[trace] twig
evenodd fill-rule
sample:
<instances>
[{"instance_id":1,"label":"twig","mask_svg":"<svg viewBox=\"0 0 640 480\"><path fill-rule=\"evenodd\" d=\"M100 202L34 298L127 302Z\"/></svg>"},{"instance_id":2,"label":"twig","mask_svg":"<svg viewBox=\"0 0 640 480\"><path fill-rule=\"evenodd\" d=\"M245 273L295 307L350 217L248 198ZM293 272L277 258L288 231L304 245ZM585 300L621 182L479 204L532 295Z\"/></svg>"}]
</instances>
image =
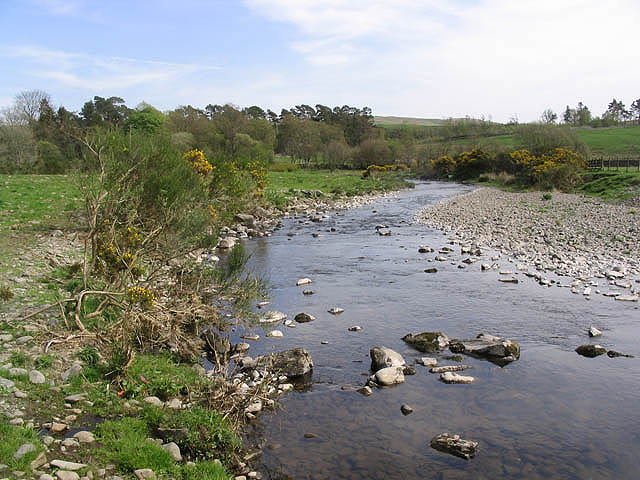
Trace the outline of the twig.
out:
<instances>
[{"instance_id":1,"label":"twig","mask_svg":"<svg viewBox=\"0 0 640 480\"><path fill-rule=\"evenodd\" d=\"M54 307L59 305L61 303L65 303L72 302L76 299L67 299L63 300L59 300L55 303L41 308L34 312L20 319L20 321L24 321L35 316L48 310Z\"/></svg>"}]
</instances>

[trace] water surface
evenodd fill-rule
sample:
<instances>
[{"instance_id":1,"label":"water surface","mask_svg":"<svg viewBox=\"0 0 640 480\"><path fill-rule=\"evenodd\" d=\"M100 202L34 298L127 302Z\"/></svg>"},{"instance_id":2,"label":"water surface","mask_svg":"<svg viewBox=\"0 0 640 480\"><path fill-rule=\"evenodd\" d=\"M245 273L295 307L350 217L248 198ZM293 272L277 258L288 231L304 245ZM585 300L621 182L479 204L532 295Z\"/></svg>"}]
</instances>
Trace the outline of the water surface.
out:
<instances>
[{"instance_id":1,"label":"water surface","mask_svg":"<svg viewBox=\"0 0 640 480\"><path fill-rule=\"evenodd\" d=\"M573 351L576 346L590 342L586 332L592 324L605 333L598 341L603 346L639 356L639 306L595 295L590 301L561 287L542 287L519 273L520 284L500 284L497 272L480 272L480 262L488 262L488 256L463 270L458 268L462 257L457 246L450 262L429 262L436 254L419 254L420 243L437 249L449 243L443 232L411 223L420 208L469 189L457 184L427 183L368 206L332 214L325 222L311 223L303 217L289 219L272 237L249 241L250 268L269 282L272 308L287 313L291 319L298 311L313 314L317 320L292 329L280 326L285 338L267 338L258 326L261 341L252 343L250 355L302 346L310 352L314 361L313 384L309 389L281 396L279 410L262 414L252 428L267 443L258 469L271 478L320 479L354 479L637 478L640 461L640 371L638 358L582 358ZM450 337L469 338L483 331L519 341L522 349L521 359L503 368L479 359L464 358L476 380L472 385L446 385L422 366L400 386L377 390L368 398L351 390L364 384L369 374L369 348L380 344L397 350L410 363L423 355L401 342L407 332L442 331ZM430 449L430 438L446 430L480 442L478 457L467 461ZM386 223L392 231L392 236L377 236L375 226ZM302 277L312 277L313 285L298 288L295 282ZM399 408L406 402L415 412L405 417ZM335 317L326 311L336 305L346 310ZM515 267L503 256L500 263L513 271ZM439 268L436 274L424 273L425 267ZM355 324L363 328L358 333L346 330ZM316 293L308 297L301 292L308 287ZM305 433L314 433L316 438L305 438Z\"/></svg>"}]
</instances>

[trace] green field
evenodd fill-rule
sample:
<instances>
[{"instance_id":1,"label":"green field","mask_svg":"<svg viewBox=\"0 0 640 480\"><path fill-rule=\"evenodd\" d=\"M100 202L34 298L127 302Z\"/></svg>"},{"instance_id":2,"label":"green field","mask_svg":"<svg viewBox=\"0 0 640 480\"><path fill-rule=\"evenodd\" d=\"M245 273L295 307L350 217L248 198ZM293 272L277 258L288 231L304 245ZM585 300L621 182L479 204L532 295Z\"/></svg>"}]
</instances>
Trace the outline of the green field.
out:
<instances>
[{"instance_id":1,"label":"green field","mask_svg":"<svg viewBox=\"0 0 640 480\"><path fill-rule=\"evenodd\" d=\"M583 129L577 130L578 135L586 142L594 155L602 155L606 156L619 155L640 155L640 126L625 127L594 129Z\"/></svg>"}]
</instances>

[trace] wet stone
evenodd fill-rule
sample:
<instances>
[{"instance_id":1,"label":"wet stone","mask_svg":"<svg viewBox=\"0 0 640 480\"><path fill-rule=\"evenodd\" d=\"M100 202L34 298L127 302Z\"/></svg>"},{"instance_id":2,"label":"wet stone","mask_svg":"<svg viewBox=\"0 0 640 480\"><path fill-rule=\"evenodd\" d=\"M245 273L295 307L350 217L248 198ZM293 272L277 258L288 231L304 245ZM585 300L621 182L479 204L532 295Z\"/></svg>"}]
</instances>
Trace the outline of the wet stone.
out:
<instances>
[{"instance_id":1,"label":"wet stone","mask_svg":"<svg viewBox=\"0 0 640 480\"><path fill-rule=\"evenodd\" d=\"M442 452L451 454L467 460L472 458L477 454L478 446L478 442L463 439L458 435L447 433L442 433L433 438L430 443L431 447Z\"/></svg>"},{"instance_id":2,"label":"wet stone","mask_svg":"<svg viewBox=\"0 0 640 480\"><path fill-rule=\"evenodd\" d=\"M593 358L606 353L607 351L605 348L599 345L593 345L589 344L587 345L583 345L576 348L575 350L578 354L586 357Z\"/></svg>"}]
</instances>

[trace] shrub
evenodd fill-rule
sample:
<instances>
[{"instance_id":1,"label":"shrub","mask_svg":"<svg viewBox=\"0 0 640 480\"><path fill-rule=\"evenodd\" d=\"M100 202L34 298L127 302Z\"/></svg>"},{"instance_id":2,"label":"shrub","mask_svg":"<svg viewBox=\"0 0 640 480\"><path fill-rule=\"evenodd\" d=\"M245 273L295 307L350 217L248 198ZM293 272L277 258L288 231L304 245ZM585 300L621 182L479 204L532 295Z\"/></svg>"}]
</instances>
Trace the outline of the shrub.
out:
<instances>
[{"instance_id":1,"label":"shrub","mask_svg":"<svg viewBox=\"0 0 640 480\"><path fill-rule=\"evenodd\" d=\"M548 189L556 188L564 190L569 190L575 187L581 180L579 173L587 166L581 154L562 148L557 148L551 152L537 156L526 150L519 150L512 153L511 155L514 160L521 168L520 176L527 182L536 185L541 188Z\"/></svg>"},{"instance_id":2,"label":"shrub","mask_svg":"<svg viewBox=\"0 0 640 480\"><path fill-rule=\"evenodd\" d=\"M552 199L552 194L550 193L545 193L542 195L542 199L546 201L548 201Z\"/></svg>"},{"instance_id":3,"label":"shrub","mask_svg":"<svg viewBox=\"0 0 640 480\"><path fill-rule=\"evenodd\" d=\"M456 161L450 155L445 155L440 157L436 160L432 160L431 164L434 169L437 176L443 178L445 178L453 174L456 168Z\"/></svg>"}]
</instances>

